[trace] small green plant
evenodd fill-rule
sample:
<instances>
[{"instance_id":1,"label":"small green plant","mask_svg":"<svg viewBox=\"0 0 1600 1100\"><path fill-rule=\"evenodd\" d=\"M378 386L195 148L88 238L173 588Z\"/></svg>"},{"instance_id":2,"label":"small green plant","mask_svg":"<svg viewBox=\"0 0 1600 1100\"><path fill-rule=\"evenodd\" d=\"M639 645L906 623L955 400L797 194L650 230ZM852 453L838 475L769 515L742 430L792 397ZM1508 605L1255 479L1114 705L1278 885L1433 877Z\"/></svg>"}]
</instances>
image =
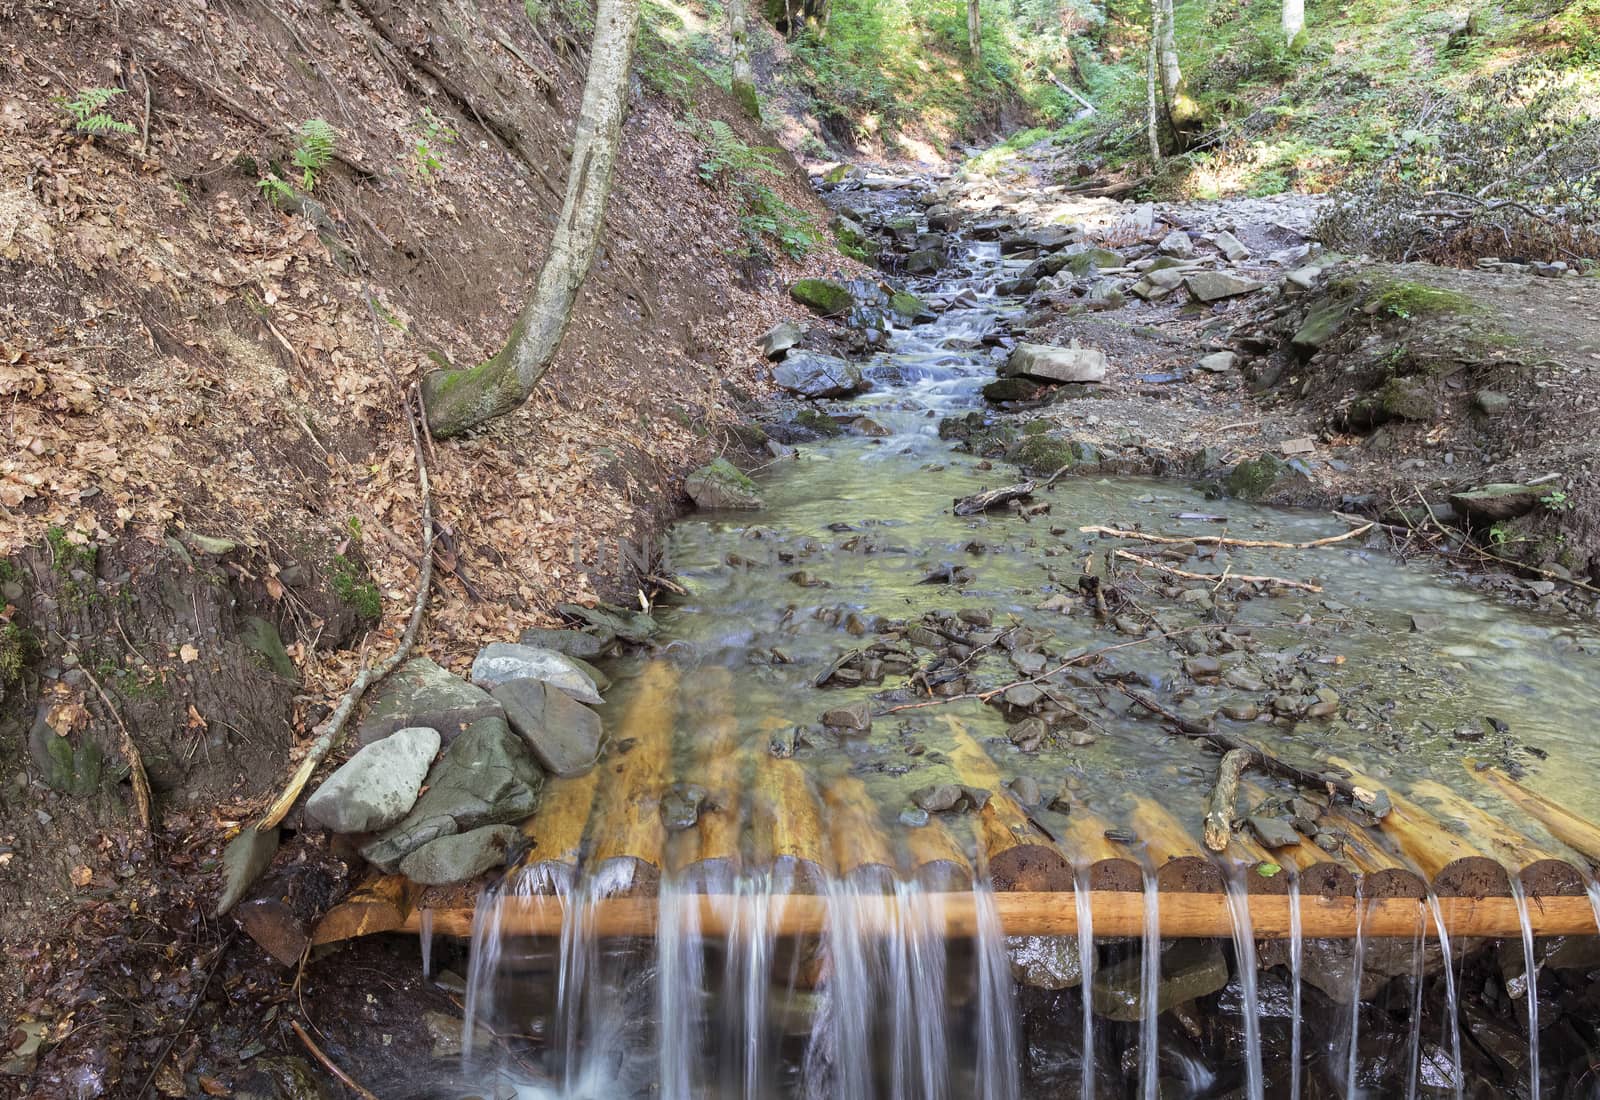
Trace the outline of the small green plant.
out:
<instances>
[{"instance_id":1,"label":"small green plant","mask_svg":"<svg viewBox=\"0 0 1600 1100\"><path fill-rule=\"evenodd\" d=\"M740 225L749 247L747 253L759 253L763 239L773 241L785 255L798 260L819 242L815 220L808 214L783 200L765 180L782 176L771 147L753 147L742 141L727 123L721 120L699 121L691 116L686 124L704 148L704 158L699 165L700 178L708 184L726 189L734 196L738 207Z\"/></svg>"},{"instance_id":2,"label":"small green plant","mask_svg":"<svg viewBox=\"0 0 1600 1100\"><path fill-rule=\"evenodd\" d=\"M16 622L12 621L0 624L0 685L13 683L20 679L25 666L40 654L38 639L29 631Z\"/></svg>"},{"instance_id":3,"label":"small green plant","mask_svg":"<svg viewBox=\"0 0 1600 1100\"><path fill-rule=\"evenodd\" d=\"M425 179L444 166L439 154L442 146L454 144L459 136L458 132L435 114L430 108L424 107L421 113L413 150L413 163L419 175Z\"/></svg>"},{"instance_id":4,"label":"small green plant","mask_svg":"<svg viewBox=\"0 0 1600 1100\"><path fill-rule=\"evenodd\" d=\"M63 112L71 123L74 131L91 135L135 133L134 125L114 119L105 109L112 100L123 93L121 88L84 88L71 97L57 97L52 100Z\"/></svg>"},{"instance_id":5,"label":"small green plant","mask_svg":"<svg viewBox=\"0 0 1600 1100\"><path fill-rule=\"evenodd\" d=\"M264 197L276 207L292 201L295 197L295 191L290 185L276 175L269 175L258 180L257 185Z\"/></svg>"},{"instance_id":6,"label":"small green plant","mask_svg":"<svg viewBox=\"0 0 1600 1100\"><path fill-rule=\"evenodd\" d=\"M1557 489L1550 492L1540 498L1540 502L1547 510L1555 512L1568 512L1574 507L1574 503L1564 490Z\"/></svg>"},{"instance_id":7,"label":"small green plant","mask_svg":"<svg viewBox=\"0 0 1600 1100\"><path fill-rule=\"evenodd\" d=\"M365 620L375 620L380 617L382 609L381 595L377 586L366 573L365 569L341 553L332 559L333 573L330 584L339 600L356 611Z\"/></svg>"},{"instance_id":8,"label":"small green plant","mask_svg":"<svg viewBox=\"0 0 1600 1100\"><path fill-rule=\"evenodd\" d=\"M330 124L320 118L311 118L302 122L296 131L297 144L291 156L291 163L300 172L303 189L311 192L315 187L317 176L332 160L336 142L336 132Z\"/></svg>"}]
</instances>

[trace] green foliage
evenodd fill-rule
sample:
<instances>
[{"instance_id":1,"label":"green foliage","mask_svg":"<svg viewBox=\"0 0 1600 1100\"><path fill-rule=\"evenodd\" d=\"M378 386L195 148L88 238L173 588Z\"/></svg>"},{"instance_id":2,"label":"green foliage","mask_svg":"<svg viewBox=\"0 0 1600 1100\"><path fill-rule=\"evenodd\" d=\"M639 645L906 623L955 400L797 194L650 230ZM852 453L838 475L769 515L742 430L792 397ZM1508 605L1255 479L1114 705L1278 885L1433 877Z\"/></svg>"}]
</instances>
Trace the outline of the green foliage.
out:
<instances>
[{"instance_id":1,"label":"green foliage","mask_svg":"<svg viewBox=\"0 0 1600 1100\"><path fill-rule=\"evenodd\" d=\"M38 640L33 633L14 621L0 623L0 685L10 684L18 681L27 665L39 656L40 648Z\"/></svg>"},{"instance_id":2,"label":"green foliage","mask_svg":"<svg viewBox=\"0 0 1600 1100\"><path fill-rule=\"evenodd\" d=\"M308 192L314 190L318 175L332 160L336 142L336 133L332 126L320 118L311 118L302 122L296 131L297 144L291 155L291 164L300 173L302 188Z\"/></svg>"},{"instance_id":3,"label":"green foliage","mask_svg":"<svg viewBox=\"0 0 1600 1100\"><path fill-rule=\"evenodd\" d=\"M1453 291L1418 283L1398 281L1387 285L1371 303L1376 312L1384 316L1406 319L1432 314L1473 312L1478 308L1468 296Z\"/></svg>"},{"instance_id":4,"label":"green foliage","mask_svg":"<svg viewBox=\"0 0 1600 1100\"><path fill-rule=\"evenodd\" d=\"M1573 509L1575 503L1564 490L1555 489L1540 498L1540 503L1548 510L1554 512L1567 512Z\"/></svg>"},{"instance_id":5,"label":"green foliage","mask_svg":"<svg viewBox=\"0 0 1600 1100\"><path fill-rule=\"evenodd\" d=\"M782 172L775 158L779 150L772 147L754 147L744 143L726 122L714 119L702 122L691 115L686 124L705 151L699 166L701 180L734 196L741 228L751 254L760 252L764 241L769 241L794 260L802 257L819 242L816 221L805 212L783 200L766 181L782 177Z\"/></svg>"},{"instance_id":6,"label":"green foliage","mask_svg":"<svg viewBox=\"0 0 1600 1100\"><path fill-rule=\"evenodd\" d=\"M425 179L430 178L433 173L443 167L443 161L439 158L443 146L454 144L459 136L457 131L433 112L431 108L423 107L417 124L412 157L413 165L418 175Z\"/></svg>"},{"instance_id":7,"label":"green foliage","mask_svg":"<svg viewBox=\"0 0 1600 1100\"><path fill-rule=\"evenodd\" d=\"M364 620L373 621L380 617L382 609L381 593L363 567L341 553L332 559L333 572L330 583L334 593L341 602L350 607Z\"/></svg>"},{"instance_id":8,"label":"green foliage","mask_svg":"<svg viewBox=\"0 0 1600 1100\"><path fill-rule=\"evenodd\" d=\"M274 174L263 177L257 181L257 186L264 198L274 205L279 206L292 202L296 196L294 188L283 180Z\"/></svg>"},{"instance_id":9,"label":"green foliage","mask_svg":"<svg viewBox=\"0 0 1600 1100\"><path fill-rule=\"evenodd\" d=\"M98 560L98 547L91 543L75 543L64 527L56 525L46 530L46 542L52 556L52 569L58 578L61 595L69 606L80 607L92 600L95 594L94 576ZM77 574L87 574L83 578Z\"/></svg>"},{"instance_id":10,"label":"green foliage","mask_svg":"<svg viewBox=\"0 0 1600 1100\"><path fill-rule=\"evenodd\" d=\"M57 97L52 100L63 112L75 131L95 136L111 133L122 134L133 134L136 129L133 125L114 119L105 109L112 100L123 93L121 88L83 88L71 97Z\"/></svg>"}]
</instances>

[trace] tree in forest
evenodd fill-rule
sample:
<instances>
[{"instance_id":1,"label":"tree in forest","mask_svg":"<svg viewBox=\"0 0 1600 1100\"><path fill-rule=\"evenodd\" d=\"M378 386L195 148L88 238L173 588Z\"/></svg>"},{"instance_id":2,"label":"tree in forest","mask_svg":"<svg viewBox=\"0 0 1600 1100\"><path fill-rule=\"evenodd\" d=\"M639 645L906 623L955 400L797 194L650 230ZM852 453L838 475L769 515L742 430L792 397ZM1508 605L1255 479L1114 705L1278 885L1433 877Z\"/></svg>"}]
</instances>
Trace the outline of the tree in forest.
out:
<instances>
[{"instance_id":1,"label":"tree in forest","mask_svg":"<svg viewBox=\"0 0 1600 1100\"><path fill-rule=\"evenodd\" d=\"M1160 46L1162 30L1162 9L1161 0L1150 0L1150 37L1147 61L1147 133L1152 161L1159 168L1162 158L1159 136L1158 105L1158 77Z\"/></svg>"},{"instance_id":2,"label":"tree in forest","mask_svg":"<svg viewBox=\"0 0 1600 1100\"><path fill-rule=\"evenodd\" d=\"M1286 44L1293 45L1297 37L1303 33L1305 25L1304 0L1284 0L1282 11L1282 29Z\"/></svg>"},{"instance_id":3,"label":"tree in forest","mask_svg":"<svg viewBox=\"0 0 1600 1100\"><path fill-rule=\"evenodd\" d=\"M967 23L969 50L974 63L980 62L982 57L981 36L981 16L979 4L979 0L967 0Z\"/></svg>"},{"instance_id":4,"label":"tree in forest","mask_svg":"<svg viewBox=\"0 0 1600 1100\"><path fill-rule=\"evenodd\" d=\"M728 15L732 57L731 93L740 106L750 117L759 120L761 116L759 98L756 87L753 68L750 57L749 28L746 0L728 0Z\"/></svg>"},{"instance_id":5,"label":"tree in forest","mask_svg":"<svg viewBox=\"0 0 1600 1100\"><path fill-rule=\"evenodd\" d=\"M436 437L455 436L523 404L550 364L568 327L574 302L598 250L625 111L629 75L640 14L640 0L599 0L587 76L575 134L563 205L531 299L523 309L502 349L487 361L465 370L434 371L423 379L422 390L429 428Z\"/></svg>"},{"instance_id":6,"label":"tree in forest","mask_svg":"<svg viewBox=\"0 0 1600 1100\"><path fill-rule=\"evenodd\" d=\"M1202 121L1199 105L1188 93L1178 53L1175 27L1174 0L1151 0L1152 6L1160 10L1153 12L1152 34L1156 45L1159 86L1167 120L1175 137L1183 144L1187 137L1199 129Z\"/></svg>"}]
</instances>

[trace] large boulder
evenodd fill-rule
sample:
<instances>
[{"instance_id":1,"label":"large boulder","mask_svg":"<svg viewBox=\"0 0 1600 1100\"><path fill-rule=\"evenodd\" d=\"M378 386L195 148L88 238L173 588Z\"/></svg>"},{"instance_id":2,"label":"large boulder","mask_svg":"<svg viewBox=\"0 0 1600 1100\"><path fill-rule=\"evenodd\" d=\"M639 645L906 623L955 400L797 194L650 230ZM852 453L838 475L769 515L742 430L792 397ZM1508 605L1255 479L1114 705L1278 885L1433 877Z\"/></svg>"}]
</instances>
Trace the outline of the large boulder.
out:
<instances>
[{"instance_id":1,"label":"large boulder","mask_svg":"<svg viewBox=\"0 0 1600 1100\"><path fill-rule=\"evenodd\" d=\"M753 481L725 458L720 457L695 470L686 479L685 490L696 506L702 509L760 509L763 503Z\"/></svg>"},{"instance_id":2,"label":"large boulder","mask_svg":"<svg viewBox=\"0 0 1600 1100\"><path fill-rule=\"evenodd\" d=\"M841 358L808 351L797 350L789 353L783 361L774 368L772 376L775 384L781 388L801 396L813 399L850 395L863 388L864 381L859 367Z\"/></svg>"},{"instance_id":3,"label":"large boulder","mask_svg":"<svg viewBox=\"0 0 1600 1100\"><path fill-rule=\"evenodd\" d=\"M529 678L545 681L586 703L598 704L603 701L592 678L570 658L553 650L513 643L493 643L482 648L472 664L471 676L474 683L487 690L510 680Z\"/></svg>"},{"instance_id":4,"label":"large boulder","mask_svg":"<svg viewBox=\"0 0 1600 1100\"><path fill-rule=\"evenodd\" d=\"M608 631L594 632L579 630L531 627L524 630L519 638L520 644L554 650L569 657L586 661L592 661L607 655L616 645L616 636Z\"/></svg>"},{"instance_id":5,"label":"large boulder","mask_svg":"<svg viewBox=\"0 0 1600 1100\"><path fill-rule=\"evenodd\" d=\"M509 854L522 844L521 831L512 825L491 825L436 839L413 851L400 862L398 871L414 882L424 885L444 885L467 881L492 868L504 865Z\"/></svg>"},{"instance_id":6,"label":"large boulder","mask_svg":"<svg viewBox=\"0 0 1600 1100\"><path fill-rule=\"evenodd\" d=\"M1108 363L1104 352L1094 348L1064 347L1020 342L1012 351L1005 365L1004 374L1011 376L1019 375L1050 381L1076 383L1101 382L1106 376Z\"/></svg>"},{"instance_id":7,"label":"large boulder","mask_svg":"<svg viewBox=\"0 0 1600 1100\"><path fill-rule=\"evenodd\" d=\"M579 775L593 767L597 758L603 725L597 714L559 689L538 679L516 679L496 685L491 692L505 709L509 726L526 741L544 771L563 778Z\"/></svg>"},{"instance_id":8,"label":"large boulder","mask_svg":"<svg viewBox=\"0 0 1600 1100\"><path fill-rule=\"evenodd\" d=\"M1296 460L1285 460L1271 453L1265 453L1256 458L1240 462L1226 476L1225 487L1230 496L1247 501L1262 501L1283 494L1309 488L1310 484L1304 464Z\"/></svg>"},{"instance_id":9,"label":"large boulder","mask_svg":"<svg viewBox=\"0 0 1600 1100\"><path fill-rule=\"evenodd\" d=\"M763 335L760 342L761 351L764 357L770 360L780 360L788 350L796 346L806 334L808 328L794 322L785 321L774 326Z\"/></svg>"},{"instance_id":10,"label":"large boulder","mask_svg":"<svg viewBox=\"0 0 1600 1100\"><path fill-rule=\"evenodd\" d=\"M409 726L359 750L318 788L306 803L306 811L311 818L337 833L360 833L382 830L398 822L412 809L424 779L442 743L437 729Z\"/></svg>"},{"instance_id":11,"label":"large boulder","mask_svg":"<svg viewBox=\"0 0 1600 1100\"><path fill-rule=\"evenodd\" d=\"M831 280L816 278L798 280L790 289L790 297L821 315L829 317L843 315L849 311L855 301L847 287Z\"/></svg>"},{"instance_id":12,"label":"large boulder","mask_svg":"<svg viewBox=\"0 0 1600 1100\"><path fill-rule=\"evenodd\" d=\"M536 811L544 776L526 743L513 732L502 717L488 717L474 723L448 746L443 757L428 772L425 791L402 820L360 849L364 858L386 872L393 873L405 857L435 839L490 825L520 822Z\"/></svg>"},{"instance_id":13,"label":"large boulder","mask_svg":"<svg viewBox=\"0 0 1600 1100\"><path fill-rule=\"evenodd\" d=\"M905 271L912 275L926 275L935 273L942 268L944 260L942 253L934 249L920 249L910 253L907 257L905 263Z\"/></svg>"},{"instance_id":14,"label":"large boulder","mask_svg":"<svg viewBox=\"0 0 1600 1100\"><path fill-rule=\"evenodd\" d=\"M1475 521L1497 522L1526 515L1539 506L1542 498L1550 493L1551 489L1545 486L1532 486L1510 483L1495 483L1464 491L1450 494L1449 501L1460 513Z\"/></svg>"},{"instance_id":15,"label":"large boulder","mask_svg":"<svg viewBox=\"0 0 1600 1100\"><path fill-rule=\"evenodd\" d=\"M368 693L366 712L358 727L357 742L363 746L371 744L403 728L425 726L436 730L447 744L462 729L481 718L502 716L501 707L485 691L457 677L427 658L414 658L389 675Z\"/></svg>"},{"instance_id":16,"label":"large boulder","mask_svg":"<svg viewBox=\"0 0 1600 1100\"><path fill-rule=\"evenodd\" d=\"M1205 271L1188 276L1186 280L1190 293L1198 300L1206 303L1255 292L1264 286L1261 282L1217 271Z\"/></svg>"},{"instance_id":17,"label":"large boulder","mask_svg":"<svg viewBox=\"0 0 1600 1100\"><path fill-rule=\"evenodd\" d=\"M1157 249L1160 254L1174 257L1180 259L1186 259L1194 256L1194 247L1193 242L1189 235L1182 230L1174 229L1165 236L1158 245Z\"/></svg>"}]
</instances>

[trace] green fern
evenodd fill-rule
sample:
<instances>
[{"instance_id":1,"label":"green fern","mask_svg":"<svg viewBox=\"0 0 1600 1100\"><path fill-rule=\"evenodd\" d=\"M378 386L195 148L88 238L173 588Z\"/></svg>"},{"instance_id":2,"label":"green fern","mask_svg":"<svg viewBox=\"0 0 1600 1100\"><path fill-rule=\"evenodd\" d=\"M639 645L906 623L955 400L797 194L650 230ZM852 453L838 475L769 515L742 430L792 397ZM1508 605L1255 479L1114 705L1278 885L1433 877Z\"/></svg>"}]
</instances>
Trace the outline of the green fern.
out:
<instances>
[{"instance_id":1,"label":"green fern","mask_svg":"<svg viewBox=\"0 0 1600 1100\"><path fill-rule=\"evenodd\" d=\"M259 179L257 185L263 195L271 204L280 206L295 199L295 193L293 188L283 180L275 175L270 175Z\"/></svg>"},{"instance_id":2,"label":"green fern","mask_svg":"<svg viewBox=\"0 0 1600 1100\"><path fill-rule=\"evenodd\" d=\"M133 125L115 119L103 109L116 97L123 94L120 88L84 88L71 97L57 97L52 100L64 113L71 122L75 131L92 135L100 135L109 133L130 134L136 131Z\"/></svg>"},{"instance_id":3,"label":"green fern","mask_svg":"<svg viewBox=\"0 0 1600 1100\"><path fill-rule=\"evenodd\" d=\"M300 171L304 190L309 191L314 189L317 176L332 161L336 143L336 132L330 124L319 118L311 118L301 123L296 132L297 144L291 158L292 165Z\"/></svg>"},{"instance_id":4,"label":"green fern","mask_svg":"<svg viewBox=\"0 0 1600 1100\"><path fill-rule=\"evenodd\" d=\"M783 253L793 259L802 258L818 241L816 224L809 214L784 201L764 180L782 176L775 148L751 146L742 141L726 122L714 119L703 122L690 117L688 125L706 151L697 171L704 182L731 191L738 205L740 227L752 252L760 251L762 239L773 241Z\"/></svg>"}]
</instances>

